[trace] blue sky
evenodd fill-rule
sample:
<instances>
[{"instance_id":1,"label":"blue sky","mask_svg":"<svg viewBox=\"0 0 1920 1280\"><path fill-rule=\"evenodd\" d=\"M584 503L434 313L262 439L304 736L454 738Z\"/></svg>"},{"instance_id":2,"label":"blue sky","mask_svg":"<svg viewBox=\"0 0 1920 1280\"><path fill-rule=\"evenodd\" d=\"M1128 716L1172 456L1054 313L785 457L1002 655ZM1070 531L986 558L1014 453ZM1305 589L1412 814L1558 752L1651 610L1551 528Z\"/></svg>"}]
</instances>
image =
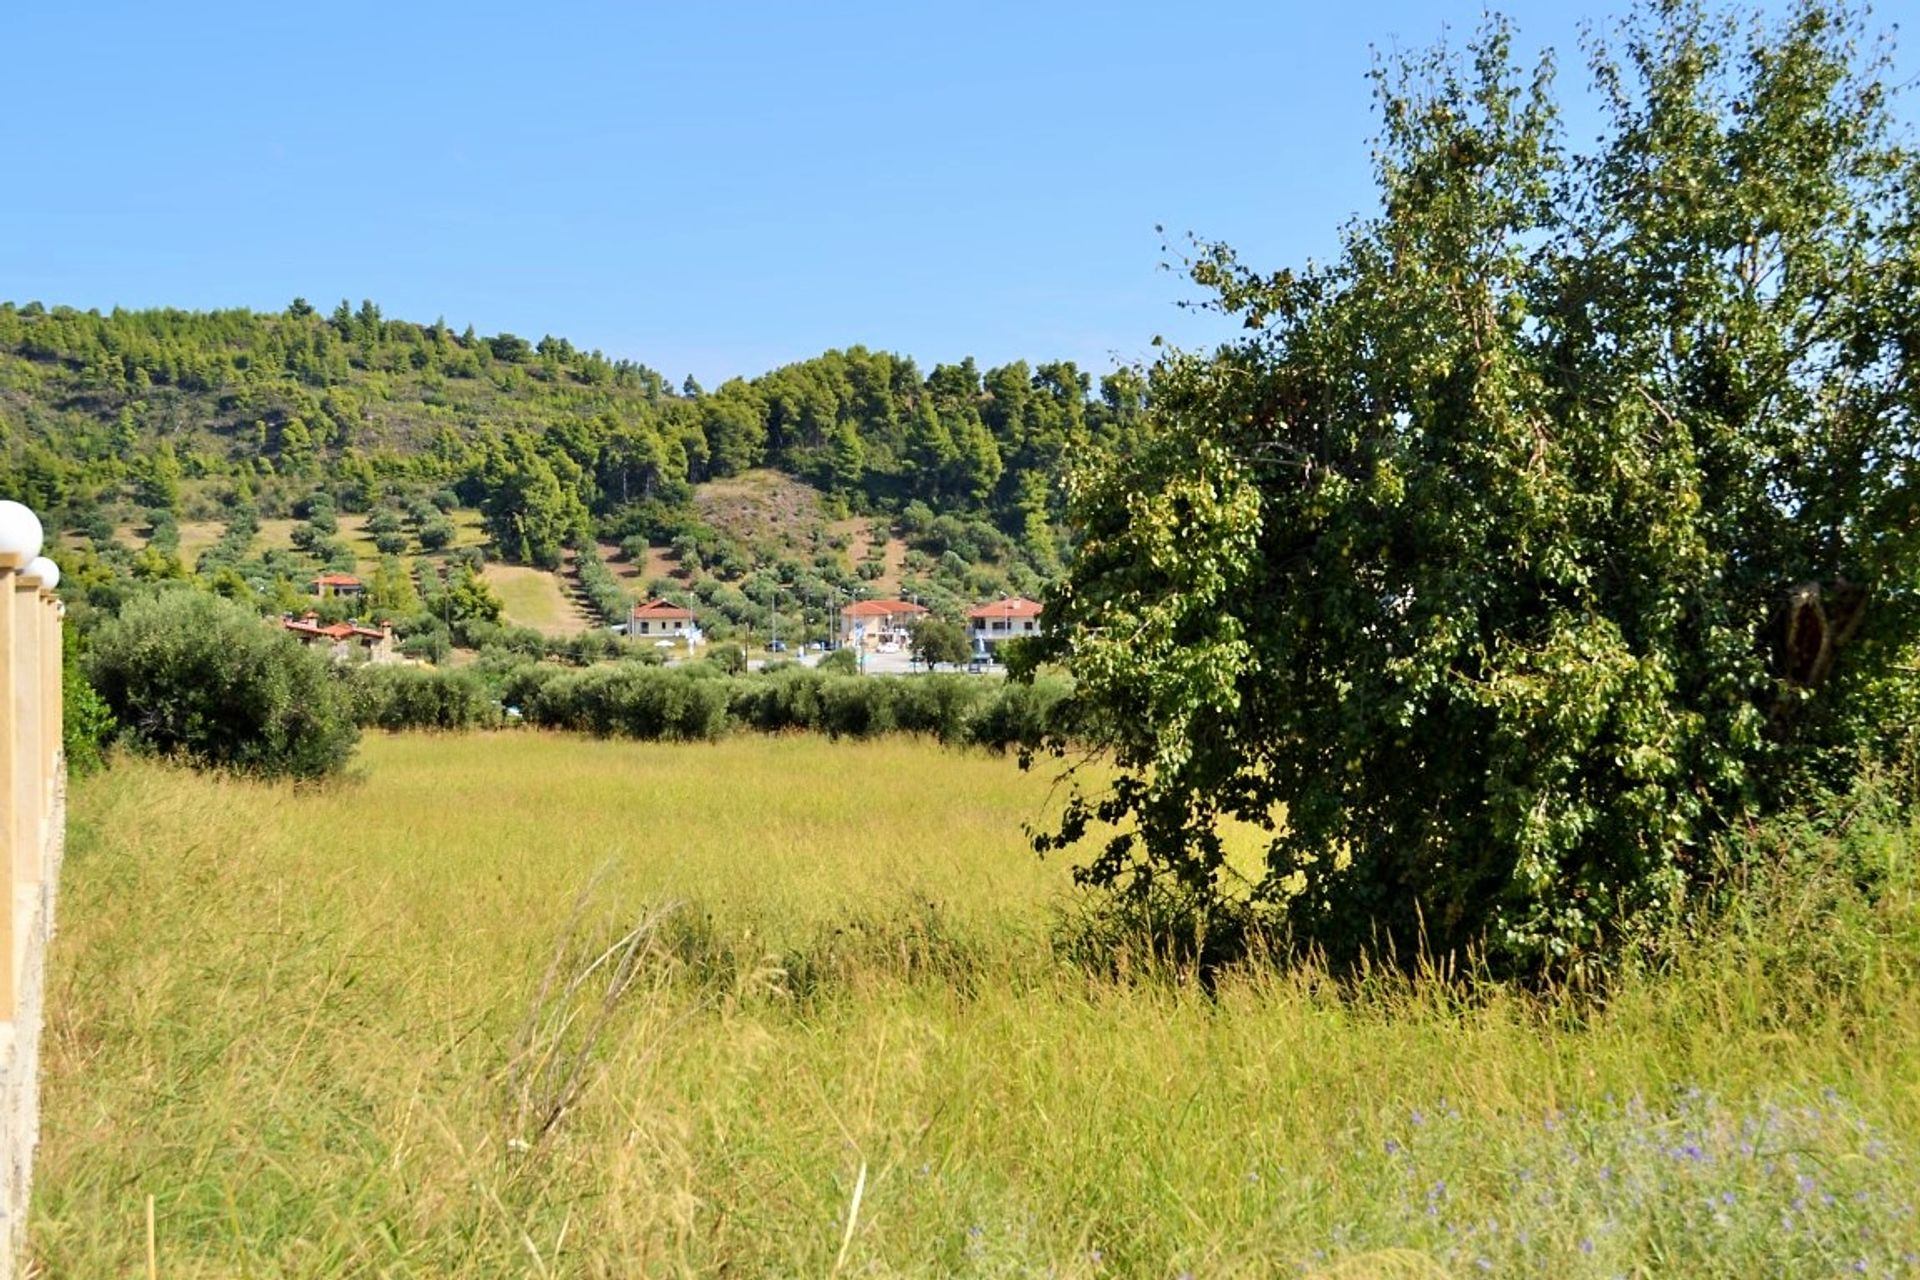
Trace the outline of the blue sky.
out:
<instances>
[{"instance_id":1,"label":"blue sky","mask_svg":"<svg viewBox=\"0 0 1920 1280\"><path fill-rule=\"evenodd\" d=\"M1192 291L1166 270L1155 224L1227 240L1264 269L1330 253L1342 220L1369 207L1370 49L1415 48L1473 29L1475 3L1096 5L710 5L260 4L242 6L18 3L0 13L10 104L0 131L0 297L82 306L281 307L298 294L321 307L371 297L391 316L570 340L711 384L854 343L907 352L921 361L1073 358L1096 372L1149 356L1152 336L1203 344L1222 331L1174 306ZM1584 84L1570 5L1510 4L1524 47L1557 46L1567 89ZM1875 25L1896 22L1909 4L1879 6Z\"/></svg>"}]
</instances>

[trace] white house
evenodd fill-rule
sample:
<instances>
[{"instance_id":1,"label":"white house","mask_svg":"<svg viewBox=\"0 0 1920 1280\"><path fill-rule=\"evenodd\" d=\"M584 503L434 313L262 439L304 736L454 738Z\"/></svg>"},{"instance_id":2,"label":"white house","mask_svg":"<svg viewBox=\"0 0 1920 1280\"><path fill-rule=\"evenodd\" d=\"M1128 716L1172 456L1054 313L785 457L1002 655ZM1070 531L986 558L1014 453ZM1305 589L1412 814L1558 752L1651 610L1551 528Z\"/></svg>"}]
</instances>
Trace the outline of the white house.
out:
<instances>
[{"instance_id":1,"label":"white house","mask_svg":"<svg viewBox=\"0 0 1920 1280\"><path fill-rule=\"evenodd\" d=\"M975 656L991 657L998 646L1009 639L1035 636L1040 633L1040 616L1043 608L1039 603L1020 597L1010 597L973 607L968 613L969 636Z\"/></svg>"},{"instance_id":2,"label":"white house","mask_svg":"<svg viewBox=\"0 0 1920 1280\"><path fill-rule=\"evenodd\" d=\"M923 606L902 599L855 601L839 609L838 644L843 647L859 646L874 649L886 644L897 644L904 647L911 643L911 626L930 611Z\"/></svg>"},{"instance_id":3,"label":"white house","mask_svg":"<svg viewBox=\"0 0 1920 1280\"><path fill-rule=\"evenodd\" d=\"M626 632L630 638L680 640L688 639L695 634L694 615L690 610L661 599L652 599L632 607Z\"/></svg>"}]
</instances>

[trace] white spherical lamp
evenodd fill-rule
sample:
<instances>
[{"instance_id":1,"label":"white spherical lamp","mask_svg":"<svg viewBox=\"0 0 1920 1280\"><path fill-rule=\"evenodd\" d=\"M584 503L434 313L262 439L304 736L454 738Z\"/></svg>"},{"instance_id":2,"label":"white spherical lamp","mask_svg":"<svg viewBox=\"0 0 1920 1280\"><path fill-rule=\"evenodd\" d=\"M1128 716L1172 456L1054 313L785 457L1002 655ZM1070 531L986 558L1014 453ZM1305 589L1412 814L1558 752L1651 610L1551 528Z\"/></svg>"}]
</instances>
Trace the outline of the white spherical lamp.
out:
<instances>
[{"instance_id":1,"label":"white spherical lamp","mask_svg":"<svg viewBox=\"0 0 1920 1280\"><path fill-rule=\"evenodd\" d=\"M57 587L61 577L61 571L55 562L44 556L38 556L26 566L25 574L37 579L43 589L50 591Z\"/></svg>"},{"instance_id":2,"label":"white spherical lamp","mask_svg":"<svg viewBox=\"0 0 1920 1280\"><path fill-rule=\"evenodd\" d=\"M40 520L31 509L20 503L10 500L0 500L0 567L17 570L22 569L39 555L44 541L44 533Z\"/></svg>"}]
</instances>

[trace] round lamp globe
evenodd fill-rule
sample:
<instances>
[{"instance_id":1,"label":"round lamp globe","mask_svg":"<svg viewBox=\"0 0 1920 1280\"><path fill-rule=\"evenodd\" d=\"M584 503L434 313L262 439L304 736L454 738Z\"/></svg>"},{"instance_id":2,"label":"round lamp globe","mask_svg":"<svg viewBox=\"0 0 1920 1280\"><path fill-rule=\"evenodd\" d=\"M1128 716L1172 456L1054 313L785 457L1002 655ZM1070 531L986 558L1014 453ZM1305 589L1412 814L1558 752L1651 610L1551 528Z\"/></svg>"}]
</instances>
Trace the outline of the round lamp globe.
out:
<instances>
[{"instance_id":1,"label":"round lamp globe","mask_svg":"<svg viewBox=\"0 0 1920 1280\"><path fill-rule=\"evenodd\" d=\"M24 571L26 575L37 579L44 590L50 591L57 587L61 577L61 571L55 562L44 556L38 556L29 563Z\"/></svg>"},{"instance_id":2,"label":"round lamp globe","mask_svg":"<svg viewBox=\"0 0 1920 1280\"><path fill-rule=\"evenodd\" d=\"M0 499L0 567L18 570L24 567L40 554L44 540L44 532L40 520L31 509L16 501Z\"/></svg>"}]
</instances>

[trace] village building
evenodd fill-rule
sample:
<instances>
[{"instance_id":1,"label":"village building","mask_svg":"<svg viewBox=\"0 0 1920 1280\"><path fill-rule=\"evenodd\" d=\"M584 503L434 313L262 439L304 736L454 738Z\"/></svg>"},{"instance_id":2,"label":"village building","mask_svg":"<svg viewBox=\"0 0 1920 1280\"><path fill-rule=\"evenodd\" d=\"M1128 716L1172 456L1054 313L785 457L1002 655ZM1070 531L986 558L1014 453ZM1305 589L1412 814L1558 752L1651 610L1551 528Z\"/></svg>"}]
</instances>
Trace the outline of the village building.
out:
<instances>
[{"instance_id":1,"label":"village building","mask_svg":"<svg viewBox=\"0 0 1920 1280\"><path fill-rule=\"evenodd\" d=\"M315 594L323 599L334 598L349 600L362 598L366 592L365 584L353 574L327 573L314 578Z\"/></svg>"},{"instance_id":2,"label":"village building","mask_svg":"<svg viewBox=\"0 0 1920 1280\"><path fill-rule=\"evenodd\" d=\"M700 634L690 609L656 598L631 607L626 633L631 639L685 640L690 644L699 642Z\"/></svg>"},{"instance_id":3,"label":"village building","mask_svg":"<svg viewBox=\"0 0 1920 1280\"><path fill-rule=\"evenodd\" d=\"M907 648L911 643L911 628L918 619L927 615L928 609L916 603L897 599L855 601L839 609L837 640L838 646L892 651L887 647Z\"/></svg>"},{"instance_id":4,"label":"village building","mask_svg":"<svg viewBox=\"0 0 1920 1280\"><path fill-rule=\"evenodd\" d=\"M378 628L351 622L322 624L317 613L311 611L300 617L284 616L281 621L282 627L310 647L323 646L334 661L343 662L359 659L378 664L399 661L391 628L384 625Z\"/></svg>"},{"instance_id":5,"label":"village building","mask_svg":"<svg viewBox=\"0 0 1920 1280\"><path fill-rule=\"evenodd\" d=\"M1009 597L973 607L968 613L969 639L976 657L994 658L997 647L1009 639L1037 636L1041 629L1040 622L1042 607L1039 603L1022 597Z\"/></svg>"}]
</instances>

